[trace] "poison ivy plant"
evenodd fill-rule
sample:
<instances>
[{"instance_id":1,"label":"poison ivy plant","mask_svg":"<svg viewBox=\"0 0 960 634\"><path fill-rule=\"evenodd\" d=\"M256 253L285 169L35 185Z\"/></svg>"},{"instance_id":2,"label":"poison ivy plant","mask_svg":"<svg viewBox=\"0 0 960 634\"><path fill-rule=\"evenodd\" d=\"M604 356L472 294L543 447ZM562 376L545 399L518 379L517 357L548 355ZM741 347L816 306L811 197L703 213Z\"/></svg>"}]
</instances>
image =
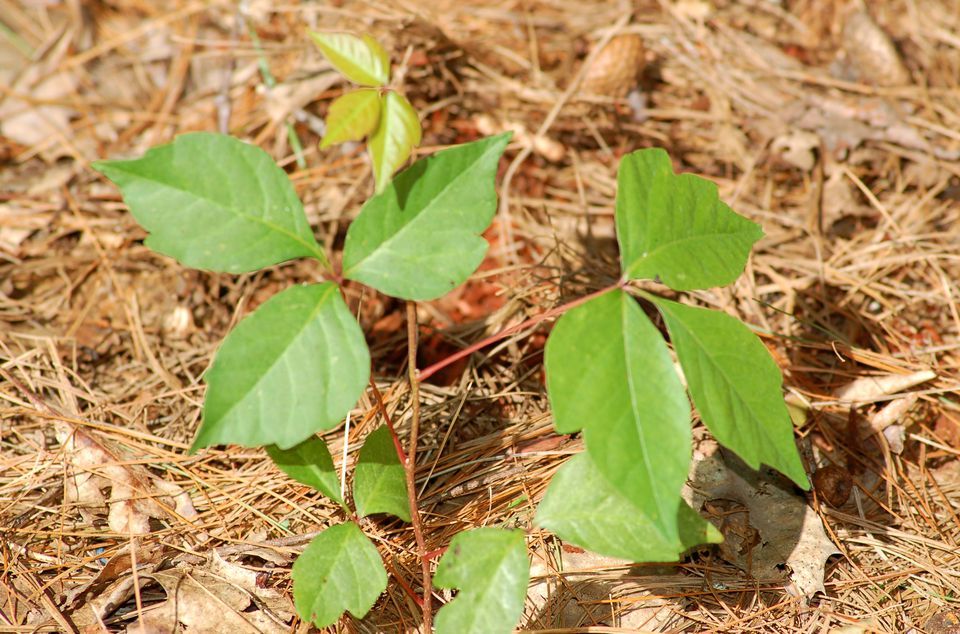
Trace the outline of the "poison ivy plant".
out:
<instances>
[{"instance_id":1,"label":"poison ivy plant","mask_svg":"<svg viewBox=\"0 0 960 634\"><path fill-rule=\"evenodd\" d=\"M677 493L674 497L672 514L667 522L662 516L659 522L652 520L651 515L614 487L601 472L588 451L574 456L562 466L550 482L546 493L537 510L535 523L561 536L572 543L600 554L638 562L661 561L675 561L686 551L701 544L718 543L723 540L717 529L686 504ZM663 530L664 524L669 525L670 531Z\"/></svg>"},{"instance_id":2,"label":"poison ivy plant","mask_svg":"<svg viewBox=\"0 0 960 634\"><path fill-rule=\"evenodd\" d=\"M690 546L715 540L716 535L679 497L690 462L689 406L663 339L628 291L630 279L652 279L679 291L730 283L741 273L752 245L763 235L758 226L735 213L718 199L716 186L694 175L675 175L666 153L658 149L636 151L624 157L619 168L615 219L623 269L621 286L565 313L548 339L545 354L548 392L558 433L584 432L586 452L563 467L551 483L537 515L538 524L589 550L627 558L675 560ZM639 290L640 297L654 304L662 314L695 405L715 437L756 469L762 462L781 471L803 487L809 486L793 440L792 427L782 396L780 372L761 342L744 324L722 313L682 305Z\"/></svg>"},{"instance_id":3,"label":"poison ivy plant","mask_svg":"<svg viewBox=\"0 0 960 634\"><path fill-rule=\"evenodd\" d=\"M344 276L368 285L388 295L413 300L435 299L461 284L478 267L487 251L489 243L480 235L489 225L497 208L494 181L498 162L510 138L509 133L448 149L420 161L399 175L384 191L369 199L348 230L343 255Z\"/></svg>"},{"instance_id":4,"label":"poison ivy plant","mask_svg":"<svg viewBox=\"0 0 960 634\"><path fill-rule=\"evenodd\" d=\"M440 561L434 580L438 587L461 590L456 598L439 610L436 621L436 634L494 634L511 632L522 613L529 579L529 565L522 531L480 528L456 534Z\"/></svg>"},{"instance_id":5,"label":"poison ivy plant","mask_svg":"<svg viewBox=\"0 0 960 634\"><path fill-rule=\"evenodd\" d=\"M341 142L358 140L369 135L368 150L372 162L377 192L382 192L389 183L394 172L405 163L421 140L421 126L416 112L406 97L387 88L389 81L389 58L380 45L368 36L359 37L343 33L312 33L311 35L323 54L344 77L353 82L373 89L361 89L342 95L331 104L326 121L327 131L320 144L321 150Z\"/></svg>"},{"instance_id":6,"label":"poison ivy plant","mask_svg":"<svg viewBox=\"0 0 960 634\"><path fill-rule=\"evenodd\" d=\"M367 436L360 452L354 472L354 498L359 518L375 513L389 513L407 522L411 522L411 511L407 495L403 467L397 454L388 427L382 426Z\"/></svg>"},{"instance_id":7,"label":"poison ivy plant","mask_svg":"<svg viewBox=\"0 0 960 634\"><path fill-rule=\"evenodd\" d=\"M318 627L325 627L336 622L344 611L348 611L357 618L363 618L387 586L387 577L378 551L370 540L354 522L346 522L326 529L314 538L295 562L292 570L294 602L298 613L305 619L311 621Z\"/></svg>"},{"instance_id":8,"label":"poison ivy plant","mask_svg":"<svg viewBox=\"0 0 960 634\"><path fill-rule=\"evenodd\" d=\"M268 454L276 465L285 473L296 481L311 487L342 505L345 503L339 491L339 481L332 457L326 443L321 439L315 436L311 437L289 449L281 449L275 445L268 445L266 449Z\"/></svg>"},{"instance_id":9,"label":"poison ivy plant","mask_svg":"<svg viewBox=\"0 0 960 634\"><path fill-rule=\"evenodd\" d=\"M312 37L332 65L361 88L343 94L330 105L322 148L367 137L376 190L347 230L340 269L335 269L316 239L289 179L263 150L224 135L189 133L134 160L101 161L94 166L119 186L134 216L148 232L147 245L189 266L224 272L248 272L298 257L317 259L329 281L291 286L260 305L226 336L207 372L202 422L192 449L220 444L263 445L281 471L339 503L346 520L319 533L293 565L293 593L299 615L321 628L335 623L345 611L362 619L386 587L387 576L377 548L356 522L362 517L385 512L420 528L413 489L415 462L407 460L392 427L380 427L367 436L356 460L351 499L344 499L331 452L316 432L336 428L360 399L370 379L370 354L362 331L343 298L342 280L352 280L399 299L418 301L439 298L474 274L489 248L483 236L497 208L494 177L510 136L501 135L450 148L419 160L393 178L421 140L420 120L407 99L391 87L388 53L368 36L316 33ZM680 293L734 282L762 230L720 201L715 184L690 174L675 175L667 153L655 148L626 154L619 169L615 220L623 270L620 283L564 312L546 345L547 390L558 433L583 432L586 450L564 464L553 478L535 516L536 524L575 544L600 553L640 561L675 560L693 546L719 541L719 533L679 496L691 462L691 402L716 438L755 468L765 463L808 487L782 397L780 372L762 343L746 325L725 314L670 300L637 287L635 280L655 280ZM483 528L455 535L438 565L436 584L460 592L437 613L438 633L510 632L521 614L530 570L522 532ZM685 389L679 378L670 346L688 383ZM652 317L660 312L670 344ZM422 586L429 589L429 565Z\"/></svg>"},{"instance_id":10,"label":"poison ivy plant","mask_svg":"<svg viewBox=\"0 0 960 634\"><path fill-rule=\"evenodd\" d=\"M204 403L203 421L193 445L193 449L216 444L230 443L251 446L273 444L282 449L290 448L317 432L339 424L363 392L370 374L370 358L362 331L343 300L336 284L327 282L322 284L290 287L270 299L238 324L223 342L205 378L208 386Z\"/></svg>"},{"instance_id":11,"label":"poison ivy plant","mask_svg":"<svg viewBox=\"0 0 960 634\"><path fill-rule=\"evenodd\" d=\"M314 257L326 265L328 260L314 237L298 197L286 175L264 150L225 135L200 132L181 135L172 143L152 148L140 159L95 162L94 167L118 185L134 217L149 233L145 245L190 267L232 273L248 272L298 257Z\"/></svg>"}]
</instances>

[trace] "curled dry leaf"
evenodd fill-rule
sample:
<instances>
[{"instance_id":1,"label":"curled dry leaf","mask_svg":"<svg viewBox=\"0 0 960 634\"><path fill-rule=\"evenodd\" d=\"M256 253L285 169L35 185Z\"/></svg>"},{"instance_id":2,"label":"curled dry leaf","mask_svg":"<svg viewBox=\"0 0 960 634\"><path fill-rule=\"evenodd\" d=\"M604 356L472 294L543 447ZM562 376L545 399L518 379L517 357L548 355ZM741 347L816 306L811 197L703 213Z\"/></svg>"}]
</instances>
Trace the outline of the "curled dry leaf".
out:
<instances>
[{"instance_id":1,"label":"curled dry leaf","mask_svg":"<svg viewBox=\"0 0 960 634\"><path fill-rule=\"evenodd\" d=\"M827 535L819 516L782 476L768 469L758 473L750 469L734 456L722 452L714 440L700 440L695 451L688 482L681 495L695 509L700 510L722 530L728 528L727 538L735 529L739 535L736 547L721 550L721 555L734 565L762 581L782 580L786 582L786 591L806 597L824 590L824 570L827 559L839 552ZM724 518L723 508L741 508L747 509L734 526L723 526L720 520Z\"/></svg>"},{"instance_id":2,"label":"curled dry leaf","mask_svg":"<svg viewBox=\"0 0 960 634\"><path fill-rule=\"evenodd\" d=\"M150 532L150 518L166 518L189 519L196 517L197 513L188 494L177 485L152 476L142 468L124 465L123 461L87 432L79 428L63 425L58 428L57 436L67 455L72 473L65 488L65 498L87 508L108 506L108 524L111 531L123 534L144 534ZM103 490L110 488L109 498L104 497Z\"/></svg>"},{"instance_id":3,"label":"curled dry leaf","mask_svg":"<svg viewBox=\"0 0 960 634\"><path fill-rule=\"evenodd\" d=\"M645 51L641 37L632 33L613 37L595 58L587 70L579 88L581 94L605 96L620 99L635 87L644 65Z\"/></svg>"},{"instance_id":4,"label":"curled dry leaf","mask_svg":"<svg viewBox=\"0 0 960 634\"><path fill-rule=\"evenodd\" d=\"M835 390L834 395L838 402L853 404L874 402L890 395L901 392L936 378L938 374L929 370L903 375L871 376L859 378Z\"/></svg>"}]
</instances>

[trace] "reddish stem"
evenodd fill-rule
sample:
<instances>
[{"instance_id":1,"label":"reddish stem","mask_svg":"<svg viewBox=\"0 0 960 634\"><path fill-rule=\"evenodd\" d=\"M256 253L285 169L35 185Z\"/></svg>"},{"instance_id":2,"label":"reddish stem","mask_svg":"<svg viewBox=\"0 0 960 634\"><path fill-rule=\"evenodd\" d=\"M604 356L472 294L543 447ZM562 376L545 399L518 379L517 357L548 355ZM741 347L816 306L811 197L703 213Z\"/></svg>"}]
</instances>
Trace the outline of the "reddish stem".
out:
<instances>
[{"instance_id":1,"label":"reddish stem","mask_svg":"<svg viewBox=\"0 0 960 634\"><path fill-rule=\"evenodd\" d=\"M418 377L420 381L424 381L444 368L477 351L503 339L563 313L611 291L623 287L625 281L621 281L557 307L548 310L519 324L507 328L467 347L431 365L419 372Z\"/></svg>"},{"instance_id":2,"label":"reddish stem","mask_svg":"<svg viewBox=\"0 0 960 634\"><path fill-rule=\"evenodd\" d=\"M409 442L409 449L405 463L405 470L408 499L411 511L411 519L421 562L422 573L423 599L422 608L424 632L428 634L432 631L432 579L423 528L418 505L416 483L416 458L420 420L420 383L416 365L419 334L415 302L409 300L406 305L408 344L408 373L411 396L411 424Z\"/></svg>"}]
</instances>

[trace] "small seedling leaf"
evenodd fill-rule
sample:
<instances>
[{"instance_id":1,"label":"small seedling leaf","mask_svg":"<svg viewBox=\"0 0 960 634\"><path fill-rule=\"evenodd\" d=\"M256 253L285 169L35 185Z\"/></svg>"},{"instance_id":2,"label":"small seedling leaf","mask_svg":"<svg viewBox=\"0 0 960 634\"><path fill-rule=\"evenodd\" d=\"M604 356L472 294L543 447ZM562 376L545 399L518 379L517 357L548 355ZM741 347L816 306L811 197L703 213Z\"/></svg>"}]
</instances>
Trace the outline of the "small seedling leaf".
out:
<instances>
[{"instance_id":1,"label":"small seedling leaf","mask_svg":"<svg viewBox=\"0 0 960 634\"><path fill-rule=\"evenodd\" d=\"M150 248L194 268L233 273L249 272L298 257L314 257L328 267L327 260L308 223L301 203L288 177L262 149L226 135L198 132L178 136L172 143L151 148L141 159L100 161L93 166L118 185L134 217L149 233L145 243Z\"/></svg>"},{"instance_id":2,"label":"small seedling leaf","mask_svg":"<svg viewBox=\"0 0 960 634\"><path fill-rule=\"evenodd\" d=\"M494 183L498 162L509 140L509 135L499 135L442 151L421 160L397 176L385 190L368 201L348 230L344 251L344 276L363 283L391 296L412 300L430 300L445 294L466 280L480 266L489 244L480 234L488 227L496 210L496 195Z\"/></svg>"},{"instance_id":3,"label":"small seedling leaf","mask_svg":"<svg viewBox=\"0 0 960 634\"><path fill-rule=\"evenodd\" d=\"M310 35L328 61L348 80L364 86L377 87L385 86L388 82L390 68L388 55L378 42L368 35L360 37L345 33L325 33L311 32Z\"/></svg>"},{"instance_id":4,"label":"small seedling leaf","mask_svg":"<svg viewBox=\"0 0 960 634\"><path fill-rule=\"evenodd\" d=\"M338 503L343 504L343 499L340 493L338 476L329 450L326 443L320 437L312 436L306 440L288 449L281 449L275 445L268 445L266 449L268 454L279 469L298 482L307 485L324 494Z\"/></svg>"},{"instance_id":5,"label":"small seedling leaf","mask_svg":"<svg viewBox=\"0 0 960 634\"><path fill-rule=\"evenodd\" d=\"M226 337L205 377L208 384L201 426L192 448L231 443L251 447L273 443L285 450L303 441L319 430L329 429L341 421L363 392L370 374L370 357L362 331L344 302L336 284L329 282L322 284L290 287L270 299L239 323Z\"/></svg>"},{"instance_id":6,"label":"small seedling leaf","mask_svg":"<svg viewBox=\"0 0 960 634\"><path fill-rule=\"evenodd\" d=\"M382 560L376 548L355 523L347 522L326 529L314 538L294 563L292 571L294 603L299 616L319 628L324 628L335 623L346 610L356 618L363 618L374 604L387 585L387 577Z\"/></svg>"},{"instance_id":7,"label":"small seedling leaf","mask_svg":"<svg viewBox=\"0 0 960 634\"><path fill-rule=\"evenodd\" d=\"M616 209L616 225L624 275L630 279L656 279L676 290L706 289L731 283L742 273L752 245L764 235L759 226L734 212L720 200L714 183L693 174L674 174L669 156L659 147L632 152L622 159L619 169Z\"/></svg>"},{"instance_id":8,"label":"small seedling leaf","mask_svg":"<svg viewBox=\"0 0 960 634\"><path fill-rule=\"evenodd\" d=\"M667 538L661 527L651 522L649 516L618 491L601 473L587 452L583 452L568 460L554 476L539 507L534 521L536 525L549 530L565 540L596 553L638 562L677 561L684 552L695 546L706 543L718 543L723 540L718 531L685 503L677 492L675 499L675 530L669 531L673 536Z\"/></svg>"},{"instance_id":9,"label":"small seedling leaf","mask_svg":"<svg viewBox=\"0 0 960 634\"><path fill-rule=\"evenodd\" d=\"M722 312L684 305L656 297L654 302L664 318L693 400L705 424L720 443L732 450L755 470L763 463L778 470L804 489L810 487L795 444L792 423L781 392L782 380L780 370L759 338L742 322Z\"/></svg>"},{"instance_id":10,"label":"small seedling leaf","mask_svg":"<svg viewBox=\"0 0 960 634\"><path fill-rule=\"evenodd\" d=\"M321 141L320 148L324 149L332 145L361 139L375 130L379 123L381 111L381 101L377 90L362 89L347 93L337 98L330 106L326 120L326 133Z\"/></svg>"},{"instance_id":11,"label":"small seedling leaf","mask_svg":"<svg viewBox=\"0 0 960 634\"><path fill-rule=\"evenodd\" d=\"M422 133L418 116L406 97L391 91L381 96L380 115L378 124L368 141L368 148L372 162L377 192L382 192L390 182L394 172L406 162L412 151L420 142Z\"/></svg>"},{"instance_id":12,"label":"small seedling leaf","mask_svg":"<svg viewBox=\"0 0 960 634\"><path fill-rule=\"evenodd\" d=\"M510 634L522 614L529 580L530 567L522 531L491 528L479 528L457 534L439 562L434 581L438 587L451 589L459 587L460 591L455 599L442 607L436 615L436 634Z\"/></svg>"},{"instance_id":13,"label":"small seedling leaf","mask_svg":"<svg viewBox=\"0 0 960 634\"><path fill-rule=\"evenodd\" d=\"M634 299L619 289L600 296L564 314L557 323L546 345L545 358L548 393L558 433L573 433L583 428L588 452L605 478L642 512L651 528L661 530L664 541L676 541L677 500L687 476L691 450L690 406L663 338Z\"/></svg>"},{"instance_id":14,"label":"small seedling leaf","mask_svg":"<svg viewBox=\"0 0 960 634\"><path fill-rule=\"evenodd\" d=\"M354 473L354 498L358 516L363 517L375 513L389 513L407 522L411 522L411 513L407 496L404 469L397 454L389 429L385 426L381 426L367 436L361 449Z\"/></svg>"}]
</instances>

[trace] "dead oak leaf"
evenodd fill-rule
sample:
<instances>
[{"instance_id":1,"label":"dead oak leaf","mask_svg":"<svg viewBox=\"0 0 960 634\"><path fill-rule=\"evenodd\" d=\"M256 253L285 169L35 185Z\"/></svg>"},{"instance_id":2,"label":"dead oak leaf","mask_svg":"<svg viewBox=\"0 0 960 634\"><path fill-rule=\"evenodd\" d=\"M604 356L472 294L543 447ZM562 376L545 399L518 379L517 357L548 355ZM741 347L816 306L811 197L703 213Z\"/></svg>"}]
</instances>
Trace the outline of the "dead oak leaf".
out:
<instances>
[{"instance_id":1,"label":"dead oak leaf","mask_svg":"<svg viewBox=\"0 0 960 634\"><path fill-rule=\"evenodd\" d=\"M723 452L714 440L701 440L697 446L687 483L681 495L693 508L704 510L707 517L722 530L726 527L729 538L735 535L742 540L748 532L750 537L737 547L721 549L720 554L732 564L761 580L782 580L787 582L787 591L795 595L808 596L824 591L825 564L830 557L841 553L827 535L819 516L782 476L768 469L758 472L751 470L734 456ZM747 511L731 521L731 514L722 512L724 508L740 508L740 504ZM718 505L717 500L727 501L724 506Z\"/></svg>"}]
</instances>

